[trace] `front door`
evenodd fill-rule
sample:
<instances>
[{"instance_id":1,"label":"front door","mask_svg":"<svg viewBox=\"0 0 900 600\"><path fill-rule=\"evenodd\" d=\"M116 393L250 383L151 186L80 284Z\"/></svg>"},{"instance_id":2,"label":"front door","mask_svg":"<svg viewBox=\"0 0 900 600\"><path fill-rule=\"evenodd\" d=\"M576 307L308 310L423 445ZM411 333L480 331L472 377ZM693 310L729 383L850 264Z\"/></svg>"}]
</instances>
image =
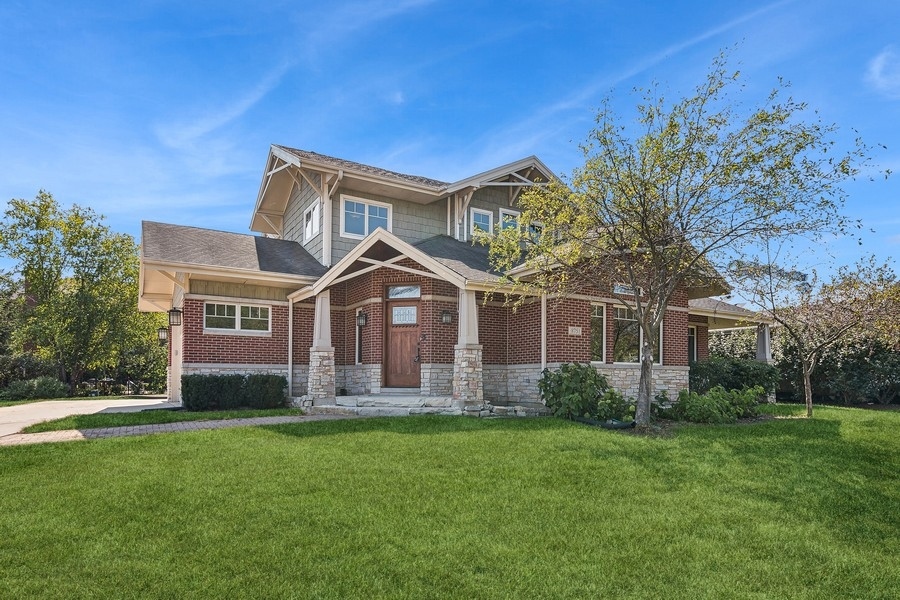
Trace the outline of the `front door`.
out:
<instances>
[{"instance_id":1,"label":"front door","mask_svg":"<svg viewBox=\"0 0 900 600\"><path fill-rule=\"evenodd\" d=\"M419 286L392 286L388 288L385 321L386 328L385 343L385 387L420 387L420 360L419 349L420 335Z\"/></svg>"}]
</instances>

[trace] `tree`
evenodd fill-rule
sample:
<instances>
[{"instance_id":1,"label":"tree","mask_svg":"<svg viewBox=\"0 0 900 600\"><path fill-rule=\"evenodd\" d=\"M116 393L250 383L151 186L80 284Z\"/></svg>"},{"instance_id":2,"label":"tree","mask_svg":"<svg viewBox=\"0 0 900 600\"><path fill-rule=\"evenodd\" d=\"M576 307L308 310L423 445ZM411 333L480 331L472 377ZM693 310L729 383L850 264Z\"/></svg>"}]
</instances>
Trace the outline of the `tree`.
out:
<instances>
[{"instance_id":1,"label":"tree","mask_svg":"<svg viewBox=\"0 0 900 600\"><path fill-rule=\"evenodd\" d=\"M643 334L639 389L635 419L642 428L649 424L653 355L651 340L657 339L666 308L675 295L697 288L711 292L727 290L723 280L729 263L757 256L763 240L782 240L846 230L854 225L839 214L845 195L839 184L868 165L868 147L858 140L847 152L837 152L832 139L837 128L808 117L806 105L784 96L786 86L781 82L761 105L746 112L728 94L738 83L739 74L727 71L725 57L719 56L694 95L669 104L651 87L637 106L637 131L622 126L608 99L603 103L588 141L582 146L585 162L567 182L555 181L531 188L520 197L520 223L539 223L541 229L500 228L489 244L493 266L508 274L505 282L525 293L559 295L605 287L610 282L628 285L607 291L632 310Z\"/></svg>"},{"instance_id":2,"label":"tree","mask_svg":"<svg viewBox=\"0 0 900 600\"><path fill-rule=\"evenodd\" d=\"M751 263L740 262L735 269L736 282L746 297L779 326L780 334L788 336L800 365L808 418L813 415L813 395L812 376L826 351L853 338L860 341L867 337L877 339L872 333L879 333L884 337L895 340L894 334L898 312L896 276L888 265L877 265L873 257L857 264L854 268L840 267L830 281L821 281L816 271L809 277L797 270L776 266L772 261ZM845 373L834 382L837 393L852 398L854 393L863 390L864 386L852 377L853 373ZM840 381L846 375L851 381Z\"/></svg>"},{"instance_id":3,"label":"tree","mask_svg":"<svg viewBox=\"0 0 900 600\"><path fill-rule=\"evenodd\" d=\"M160 317L142 314L137 311L138 252L136 244L130 236L112 232L92 210L75 205L68 209L62 209L49 193L41 190L33 201L11 200L4 216L0 238L0 253L15 261L22 292L18 298L19 318L11 336L12 345L20 351L27 350L56 365L61 380L68 381L74 391L88 370L112 371L130 349L145 343L143 338Z\"/></svg>"}]
</instances>

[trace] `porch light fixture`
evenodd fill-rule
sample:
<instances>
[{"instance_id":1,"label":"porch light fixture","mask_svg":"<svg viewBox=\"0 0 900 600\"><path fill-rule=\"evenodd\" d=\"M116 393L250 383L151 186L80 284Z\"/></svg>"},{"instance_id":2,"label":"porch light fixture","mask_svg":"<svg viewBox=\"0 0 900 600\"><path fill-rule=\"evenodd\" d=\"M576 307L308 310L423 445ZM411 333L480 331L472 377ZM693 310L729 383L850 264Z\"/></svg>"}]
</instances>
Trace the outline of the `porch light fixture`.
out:
<instances>
[{"instance_id":1,"label":"porch light fixture","mask_svg":"<svg viewBox=\"0 0 900 600\"><path fill-rule=\"evenodd\" d=\"M444 324L451 324L453 319L452 317L452 313L448 310L444 310L441 314L441 322Z\"/></svg>"},{"instance_id":2,"label":"porch light fixture","mask_svg":"<svg viewBox=\"0 0 900 600\"><path fill-rule=\"evenodd\" d=\"M367 314L364 312L359 312L356 316L356 323L358 327L364 327L367 323Z\"/></svg>"},{"instance_id":3,"label":"porch light fixture","mask_svg":"<svg viewBox=\"0 0 900 600\"><path fill-rule=\"evenodd\" d=\"M182 326L182 310L178 308L173 308L168 311L169 327Z\"/></svg>"},{"instance_id":4,"label":"porch light fixture","mask_svg":"<svg viewBox=\"0 0 900 600\"><path fill-rule=\"evenodd\" d=\"M168 327L159 327L157 330L157 336L160 346L165 346L168 340Z\"/></svg>"}]
</instances>

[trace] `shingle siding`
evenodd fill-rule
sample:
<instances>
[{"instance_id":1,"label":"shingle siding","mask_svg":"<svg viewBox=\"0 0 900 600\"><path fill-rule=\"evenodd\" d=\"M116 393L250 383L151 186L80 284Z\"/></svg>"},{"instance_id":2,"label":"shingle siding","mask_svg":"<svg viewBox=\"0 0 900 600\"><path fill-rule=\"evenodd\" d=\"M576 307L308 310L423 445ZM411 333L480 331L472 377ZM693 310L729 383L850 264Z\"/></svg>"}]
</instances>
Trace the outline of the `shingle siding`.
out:
<instances>
[{"instance_id":1,"label":"shingle siding","mask_svg":"<svg viewBox=\"0 0 900 600\"><path fill-rule=\"evenodd\" d=\"M323 240L321 219L323 218L320 209L320 216L319 233L312 238L309 242L304 244L303 236L304 232L304 211L315 202L320 200L315 190L304 180L301 186L294 184L283 218L283 238L301 243L308 252L321 262ZM320 183L320 176L313 173L312 177L318 186Z\"/></svg>"}]
</instances>

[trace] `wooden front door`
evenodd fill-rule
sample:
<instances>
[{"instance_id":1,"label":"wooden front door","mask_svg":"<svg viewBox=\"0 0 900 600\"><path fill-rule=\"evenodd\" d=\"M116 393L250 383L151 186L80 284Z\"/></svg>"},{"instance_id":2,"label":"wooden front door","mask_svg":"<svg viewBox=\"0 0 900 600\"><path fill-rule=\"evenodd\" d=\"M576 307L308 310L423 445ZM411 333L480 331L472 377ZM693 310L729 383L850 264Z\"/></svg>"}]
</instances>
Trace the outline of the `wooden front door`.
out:
<instances>
[{"instance_id":1,"label":"wooden front door","mask_svg":"<svg viewBox=\"0 0 900 600\"><path fill-rule=\"evenodd\" d=\"M420 358L419 354L420 328L419 300L415 299L407 299L387 300L386 305L385 325L386 323L384 378L386 387L420 387Z\"/></svg>"}]
</instances>

